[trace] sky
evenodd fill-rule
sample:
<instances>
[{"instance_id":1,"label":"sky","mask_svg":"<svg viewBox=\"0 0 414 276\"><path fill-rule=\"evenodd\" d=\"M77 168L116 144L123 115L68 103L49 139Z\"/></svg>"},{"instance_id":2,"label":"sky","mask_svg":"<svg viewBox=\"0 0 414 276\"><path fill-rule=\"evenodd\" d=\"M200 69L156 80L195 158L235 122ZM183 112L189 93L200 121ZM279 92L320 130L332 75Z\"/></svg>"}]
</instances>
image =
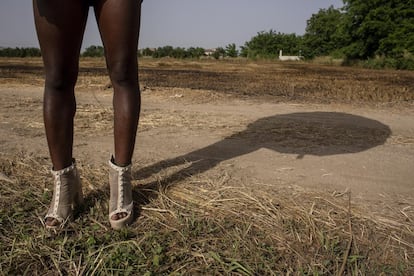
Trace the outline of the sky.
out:
<instances>
[{"instance_id":1,"label":"sky","mask_svg":"<svg viewBox=\"0 0 414 276\"><path fill-rule=\"evenodd\" d=\"M142 7L141 26L139 48L154 47L160 47L168 45L175 47L198 47L209 48L224 47L232 42L238 46L242 46L259 32L273 30L277 32L301 35L305 32L307 20L321 9L325 9L333 5L336 9L343 6L342 0L212 0L205 1L196 0L145 0ZM0 0L0 47L39 47L34 27L31 0ZM92 9L90 9L82 49L92 45L102 45Z\"/></svg>"}]
</instances>

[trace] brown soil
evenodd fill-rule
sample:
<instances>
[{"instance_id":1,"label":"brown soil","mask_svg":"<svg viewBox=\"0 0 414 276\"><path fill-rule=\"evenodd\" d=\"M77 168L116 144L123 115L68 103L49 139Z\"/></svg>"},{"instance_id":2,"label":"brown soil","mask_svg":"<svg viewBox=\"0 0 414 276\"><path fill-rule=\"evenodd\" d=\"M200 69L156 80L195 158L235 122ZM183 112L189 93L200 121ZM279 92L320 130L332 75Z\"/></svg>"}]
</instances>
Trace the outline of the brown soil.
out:
<instances>
[{"instance_id":1,"label":"brown soil","mask_svg":"<svg viewBox=\"0 0 414 276\"><path fill-rule=\"evenodd\" d=\"M414 72L378 71L296 63L250 63L245 61L221 62L182 62L171 60L143 60L141 65L142 111L135 155L136 178L143 181L153 173L179 167L179 171L171 176L206 174L216 177L223 175L239 180L242 184L270 190L288 186L300 189L320 190L331 193L351 190L354 202L369 205L374 213L388 212L385 208L412 208L414 200L414 113L412 108L414 97ZM40 59L0 60L0 98L0 153L9 156L22 153L48 158L42 120L42 67ZM81 164L104 164L112 150L112 94L101 59L82 60L77 92L78 110L76 117L75 156Z\"/></svg>"}]
</instances>

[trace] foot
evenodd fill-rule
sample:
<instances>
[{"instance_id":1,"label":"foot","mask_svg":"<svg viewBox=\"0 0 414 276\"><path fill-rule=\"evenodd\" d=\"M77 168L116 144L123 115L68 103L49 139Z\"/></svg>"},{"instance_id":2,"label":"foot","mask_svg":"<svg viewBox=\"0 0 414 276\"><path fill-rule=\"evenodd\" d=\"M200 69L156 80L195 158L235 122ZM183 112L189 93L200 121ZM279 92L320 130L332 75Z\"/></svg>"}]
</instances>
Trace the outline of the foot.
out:
<instances>
[{"instance_id":1,"label":"foot","mask_svg":"<svg viewBox=\"0 0 414 276\"><path fill-rule=\"evenodd\" d=\"M60 221L54 218L48 217L46 218L44 223L45 223L46 228L57 228L61 223L62 222L58 222Z\"/></svg>"},{"instance_id":2,"label":"foot","mask_svg":"<svg viewBox=\"0 0 414 276\"><path fill-rule=\"evenodd\" d=\"M54 191L52 201L49 209L45 217L44 222L46 228L54 228L63 227L67 221L73 220L75 210L83 204L83 197L80 179L79 175L77 171L75 161L73 161L72 165L59 171L51 171L54 178Z\"/></svg>"},{"instance_id":3,"label":"foot","mask_svg":"<svg viewBox=\"0 0 414 276\"><path fill-rule=\"evenodd\" d=\"M110 193L109 212L109 220L111 225L113 229L119 229L123 228L131 222L133 218L133 201L132 196L131 177L131 164L123 167L117 166L112 158L109 162L110 169L109 174Z\"/></svg>"}]
</instances>

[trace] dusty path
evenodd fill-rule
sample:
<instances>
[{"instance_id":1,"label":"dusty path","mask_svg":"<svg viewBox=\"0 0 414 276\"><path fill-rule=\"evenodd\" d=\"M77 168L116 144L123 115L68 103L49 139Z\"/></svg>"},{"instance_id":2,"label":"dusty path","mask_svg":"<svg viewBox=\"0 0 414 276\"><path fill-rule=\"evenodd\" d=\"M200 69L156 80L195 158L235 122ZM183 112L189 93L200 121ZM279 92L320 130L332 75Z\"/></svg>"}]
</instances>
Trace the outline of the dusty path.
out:
<instances>
[{"instance_id":1,"label":"dusty path","mask_svg":"<svg viewBox=\"0 0 414 276\"><path fill-rule=\"evenodd\" d=\"M137 167L136 177L143 181L153 173L173 167L180 167L179 172L190 177L197 174L205 174L217 177L224 175L236 181L242 181L244 185L269 189L290 186L299 189L316 189L331 193L351 189L354 201L372 205L373 210L382 204L412 204L414 200L414 111L408 109L388 108L365 108L346 105L306 105L281 103L277 104L226 98L209 98L207 91L196 91L198 96L194 97L194 90L184 89L154 89L143 91L143 109L135 156ZM23 153L48 157L41 116L42 89L38 87L9 88L0 86L0 153L8 155ZM76 121L75 155L80 162L97 164L106 162L112 147L111 120L111 95L109 91L96 90L95 92L78 92L78 110Z\"/></svg>"}]
</instances>

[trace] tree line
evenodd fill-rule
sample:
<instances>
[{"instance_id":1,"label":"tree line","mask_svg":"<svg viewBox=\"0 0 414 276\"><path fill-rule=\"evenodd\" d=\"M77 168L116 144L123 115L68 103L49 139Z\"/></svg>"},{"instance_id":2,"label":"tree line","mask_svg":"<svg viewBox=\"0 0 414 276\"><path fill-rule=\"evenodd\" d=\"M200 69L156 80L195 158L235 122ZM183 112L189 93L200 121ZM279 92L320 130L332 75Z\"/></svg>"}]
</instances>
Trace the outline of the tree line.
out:
<instances>
[{"instance_id":1,"label":"tree line","mask_svg":"<svg viewBox=\"0 0 414 276\"><path fill-rule=\"evenodd\" d=\"M194 47L186 48L167 46L155 48L147 48L143 49L138 53L142 56L150 56L154 58L170 57L175 58L200 58L203 56L209 56L218 59L224 57L229 57L233 58L239 56L239 52L235 43L231 43L224 48L220 47L213 49L205 49L201 47Z\"/></svg>"},{"instance_id":2,"label":"tree line","mask_svg":"<svg viewBox=\"0 0 414 276\"><path fill-rule=\"evenodd\" d=\"M241 56L253 58L272 58L278 55L278 50L283 49L284 53L292 55L300 55L308 59L320 56L329 56L343 59L347 63L352 63L358 61L365 61L368 66L381 68L385 67L414 70L414 0L344 0L344 8L336 9L332 6L326 9L321 9L308 20L305 34L301 36L279 33L273 30L265 32L260 32L243 46L241 48Z\"/></svg>"},{"instance_id":3,"label":"tree line","mask_svg":"<svg viewBox=\"0 0 414 276\"><path fill-rule=\"evenodd\" d=\"M282 49L285 55L295 55L302 56L306 59L311 59L320 56L330 56L334 58L340 58L349 63L362 60L378 67L390 67L400 69L414 69L414 0L343 0L344 7L337 9L332 6L326 9L321 9L307 20L307 27L304 35L288 34L282 33L272 30L259 32L243 45L238 48L234 43L209 51L200 47L193 47L185 48L169 46L159 47L155 49L147 48L138 51L140 56L184 58L198 58L207 55L217 59L225 57L244 57L254 59L268 59L276 58ZM41 52L33 48L2 48L0 52L0 56L39 56ZM81 56L96 57L105 55L103 47L94 45L85 49Z\"/></svg>"},{"instance_id":4,"label":"tree line","mask_svg":"<svg viewBox=\"0 0 414 276\"><path fill-rule=\"evenodd\" d=\"M20 47L12 48L8 47L6 48L0 48L0 57L40 57L41 55L40 49L34 47L24 48L18 48Z\"/></svg>"}]
</instances>

